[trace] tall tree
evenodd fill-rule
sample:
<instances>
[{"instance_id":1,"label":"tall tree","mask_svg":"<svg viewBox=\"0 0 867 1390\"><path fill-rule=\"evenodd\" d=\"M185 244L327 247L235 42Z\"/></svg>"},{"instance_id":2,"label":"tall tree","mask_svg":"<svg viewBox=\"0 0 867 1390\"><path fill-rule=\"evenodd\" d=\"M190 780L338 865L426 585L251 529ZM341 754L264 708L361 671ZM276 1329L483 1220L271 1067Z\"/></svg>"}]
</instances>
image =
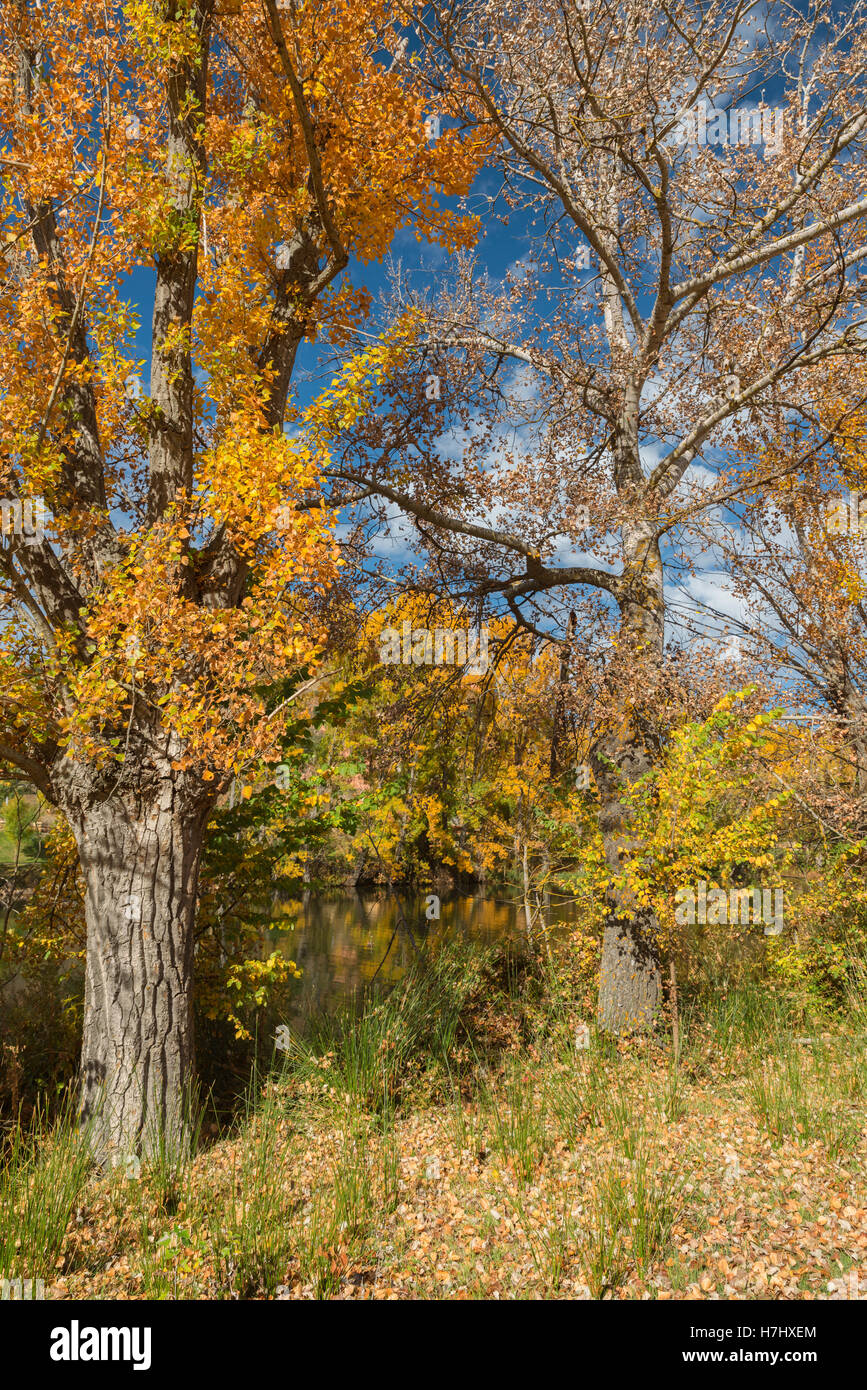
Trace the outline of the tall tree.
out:
<instances>
[{"instance_id":1,"label":"tall tree","mask_svg":"<svg viewBox=\"0 0 867 1390\"><path fill-rule=\"evenodd\" d=\"M393 348L375 348L319 402L303 408L290 390L299 346L317 334L338 338L366 312L367 296L342 275L351 262L379 258L402 225L451 249L467 241L469 226L438 206L433 191L465 191L474 159L456 137L432 146L424 129L425 95L392 61L397 39L382 0L216 5L213 0L134 0L95 6L76 0L17 1L0 11L3 271L0 293L1 490L5 495L0 759L30 778L72 825L85 882L88 943L82 1070L82 1116L93 1121L97 1153L148 1147L163 1126L180 1135L194 1060L192 1028L193 920L202 837L217 796L246 766L277 760L287 704L266 706L260 687L293 679L322 644L321 595L339 572L330 510L322 506L320 475L334 427L350 425L371 382L391 369ZM145 390L134 355L135 299L151 295L150 384Z\"/></svg>"},{"instance_id":2,"label":"tall tree","mask_svg":"<svg viewBox=\"0 0 867 1390\"><path fill-rule=\"evenodd\" d=\"M864 162L867 11L860 0L837 14L829 4L706 0L448 0L417 20L429 81L443 111L481 132L495 149L500 181L489 205L514 231L517 262L499 287L464 263L453 295L430 299L424 348L447 407L464 392L480 415L461 449L438 450L430 434L411 477L397 440L352 439L331 476L363 486L413 520L432 557L433 577L519 613L527 626L564 641L571 609L579 615L572 647L594 660L600 734L593 757L608 864L615 879L632 850L626 792L651 764L665 679L666 563L688 560L688 521L750 488L776 486L779 467L758 475L752 464L772 438L782 411L792 423L792 448L782 472L795 473L811 451L810 366L863 355ZM648 1022L660 999L659 932L653 913L614 890L604 940L599 1016L602 1028L617 1031Z\"/></svg>"}]
</instances>

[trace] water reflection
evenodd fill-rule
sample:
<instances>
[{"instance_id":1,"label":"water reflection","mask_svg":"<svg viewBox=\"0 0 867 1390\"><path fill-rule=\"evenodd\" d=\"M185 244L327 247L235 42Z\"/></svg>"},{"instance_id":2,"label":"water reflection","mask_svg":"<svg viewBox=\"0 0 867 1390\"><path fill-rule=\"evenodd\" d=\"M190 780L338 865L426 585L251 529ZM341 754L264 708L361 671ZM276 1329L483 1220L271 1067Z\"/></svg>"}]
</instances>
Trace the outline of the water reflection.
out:
<instances>
[{"instance_id":1,"label":"water reflection","mask_svg":"<svg viewBox=\"0 0 867 1390\"><path fill-rule=\"evenodd\" d=\"M395 982L406 972L418 951L433 950L446 941L461 940L490 943L524 933L524 911L515 901L455 894L440 895L440 919L429 919L426 914L427 896L356 894L348 895L308 895L303 902L285 903L278 916L295 927L290 931L273 932L271 949L277 948L297 962L303 974L293 990L290 1022L300 1023L306 1018L357 996L361 989L372 982ZM575 920L572 904L548 904L547 919L551 926Z\"/></svg>"}]
</instances>

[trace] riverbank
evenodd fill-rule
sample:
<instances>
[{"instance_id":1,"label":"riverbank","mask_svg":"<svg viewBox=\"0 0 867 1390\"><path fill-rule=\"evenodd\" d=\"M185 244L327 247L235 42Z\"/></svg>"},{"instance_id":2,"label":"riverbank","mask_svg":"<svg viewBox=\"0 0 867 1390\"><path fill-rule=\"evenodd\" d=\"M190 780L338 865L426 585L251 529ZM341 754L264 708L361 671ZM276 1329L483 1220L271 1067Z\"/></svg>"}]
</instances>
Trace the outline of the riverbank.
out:
<instances>
[{"instance_id":1,"label":"riverbank","mask_svg":"<svg viewBox=\"0 0 867 1390\"><path fill-rule=\"evenodd\" d=\"M50 1298L503 1298L816 1299L867 1297L867 1219L864 1025L858 1014L807 1035L789 1024L784 1003L755 989L730 994L681 1019L679 1057L665 1031L614 1046L516 976L498 999L491 999L489 965L444 962L345 1025L330 1021L317 1038L294 1042L252 1089L233 1132L219 1137L203 1121L199 1151L189 1165L131 1164L56 1195L57 1241L33 1230L32 1249L55 1254L43 1272ZM22 1162L17 1197L24 1274L40 1274L26 1254L40 1190Z\"/></svg>"}]
</instances>

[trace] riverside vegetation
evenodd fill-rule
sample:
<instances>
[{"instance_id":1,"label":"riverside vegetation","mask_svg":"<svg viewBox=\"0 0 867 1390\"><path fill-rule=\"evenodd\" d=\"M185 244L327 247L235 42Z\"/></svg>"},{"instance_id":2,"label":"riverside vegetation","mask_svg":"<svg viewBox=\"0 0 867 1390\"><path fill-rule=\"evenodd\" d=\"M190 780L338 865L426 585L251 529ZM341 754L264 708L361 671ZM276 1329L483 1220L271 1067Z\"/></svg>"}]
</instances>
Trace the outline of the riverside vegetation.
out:
<instances>
[{"instance_id":1,"label":"riverside vegetation","mask_svg":"<svg viewBox=\"0 0 867 1390\"><path fill-rule=\"evenodd\" d=\"M682 1008L676 1052L669 1031L617 1042L583 1029L556 962L520 947L447 948L415 965L395 988L370 994L360 1015L334 1015L255 1075L233 1123L220 1129L205 1104L197 1110L198 1151L181 1157L156 1142L152 1158L95 1179L68 1113L43 1130L36 1115L6 1150L0 1203L0 1267L45 1280L46 1298L851 1298L867 1296L867 1193L864 1186L867 999L862 969L837 1020L807 1016L783 996L746 982Z\"/></svg>"}]
</instances>

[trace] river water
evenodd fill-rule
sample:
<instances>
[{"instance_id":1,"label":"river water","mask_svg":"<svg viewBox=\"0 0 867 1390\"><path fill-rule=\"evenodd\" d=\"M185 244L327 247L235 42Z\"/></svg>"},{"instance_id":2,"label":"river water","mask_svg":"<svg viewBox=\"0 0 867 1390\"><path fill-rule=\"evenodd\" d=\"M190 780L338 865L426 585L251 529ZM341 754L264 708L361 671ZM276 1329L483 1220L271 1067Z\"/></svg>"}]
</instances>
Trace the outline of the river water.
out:
<instances>
[{"instance_id":1,"label":"river water","mask_svg":"<svg viewBox=\"0 0 867 1390\"><path fill-rule=\"evenodd\" d=\"M356 997L361 989L372 982L394 983L406 972L418 951L435 950L446 941L473 941L488 944L524 934L523 907L505 898L466 896L455 893L439 895L439 918L426 915L435 905L427 895L347 894L308 895L305 901L285 904L280 916L293 929L271 933L272 947L280 950L300 967L302 975L292 992L295 1020L332 1009L341 1002ZM574 904L549 902L545 921L554 930L575 920Z\"/></svg>"}]
</instances>

